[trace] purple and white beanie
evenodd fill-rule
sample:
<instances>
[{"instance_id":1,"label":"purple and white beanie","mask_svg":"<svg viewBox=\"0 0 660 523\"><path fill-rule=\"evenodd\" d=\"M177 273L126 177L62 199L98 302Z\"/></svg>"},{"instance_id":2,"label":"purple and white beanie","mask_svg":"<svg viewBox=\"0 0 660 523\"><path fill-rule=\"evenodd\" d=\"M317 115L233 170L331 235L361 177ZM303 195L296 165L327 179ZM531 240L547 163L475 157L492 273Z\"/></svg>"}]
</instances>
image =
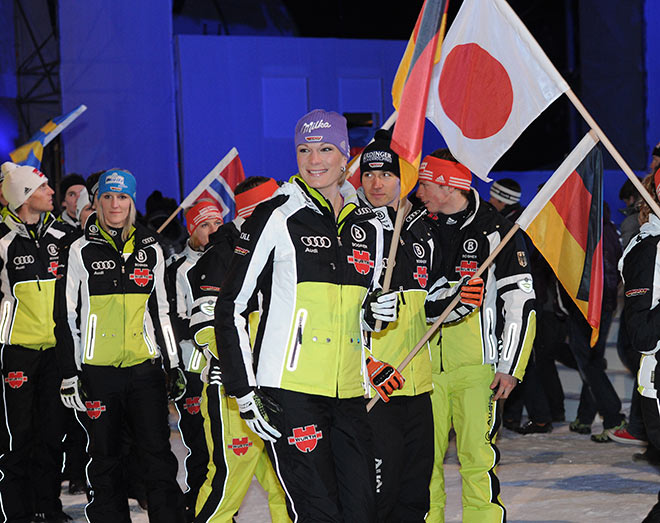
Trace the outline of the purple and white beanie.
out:
<instances>
[{"instance_id":1,"label":"purple and white beanie","mask_svg":"<svg viewBox=\"0 0 660 523\"><path fill-rule=\"evenodd\" d=\"M328 112L322 109L315 109L302 117L297 123L295 129L295 146L308 143L329 143L336 146L348 159L350 156L350 152L346 118L338 113L333 111Z\"/></svg>"}]
</instances>

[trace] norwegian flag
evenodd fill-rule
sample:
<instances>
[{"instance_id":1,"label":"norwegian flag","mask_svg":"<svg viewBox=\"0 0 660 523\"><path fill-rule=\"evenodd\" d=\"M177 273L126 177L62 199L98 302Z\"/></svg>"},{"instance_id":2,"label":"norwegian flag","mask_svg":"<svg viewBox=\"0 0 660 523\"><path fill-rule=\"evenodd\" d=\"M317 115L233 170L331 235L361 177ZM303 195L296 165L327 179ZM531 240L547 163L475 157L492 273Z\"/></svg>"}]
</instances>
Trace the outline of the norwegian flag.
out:
<instances>
[{"instance_id":1,"label":"norwegian flag","mask_svg":"<svg viewBox=\"0 0 660 523\"><path fill-rule=\"evenodd\" d=\"M245 179L243 167L239 157L237 149L234 147L226 155L201 181L185 199L181 204L181 208L186 208L191 206L197 201L201 199L210 199L216 202L222 211L222 218L225 223L234 219L235 215L235 203L234 190L237 185Z\"/></svg>"}]
</instances>

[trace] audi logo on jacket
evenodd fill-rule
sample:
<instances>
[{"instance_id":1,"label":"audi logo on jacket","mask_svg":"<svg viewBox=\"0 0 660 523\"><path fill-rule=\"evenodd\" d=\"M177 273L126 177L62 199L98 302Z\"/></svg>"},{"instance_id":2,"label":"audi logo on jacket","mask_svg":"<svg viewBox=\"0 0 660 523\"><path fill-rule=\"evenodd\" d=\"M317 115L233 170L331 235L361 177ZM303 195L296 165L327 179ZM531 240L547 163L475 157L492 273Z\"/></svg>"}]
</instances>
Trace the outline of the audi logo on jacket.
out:
<instances>
[{"instance_id":1,"label":"audi logo on jacket","mask_svg":"<svg viewBox=\"0 0 660 523\"><path fill-rule=\"evenodd\" d=\"M325 198L296 175L269 200L259 205L240 230L246 234L237 244L216 305L216 335L224 384L229 394L239 395L250 386L258 385L332 397L349 398L363 396L365 389L361 372L363 351L362 328L369 328L361 319L362 303L370 288L377 287L382 267L383 237L382 226L370 208L359 207L355 191L349 183L342 185L344 207L337 217ZM263 292L262 313L254 346L255 368L244 316L252 297L259 291Z\"/></svg>"},{"instance_id":2,"label":"audi logo on jacket","mask_svg":"<svg viewBox=\"0 0 660 523\"><path fill-rule=\"evenodd\" d=\"M117 250L113 238L100 228L94 214L87 220L84 234L63 251L66 269L57 287L58 346L63 354L64 375L81 370L81 364L123 367L131 366L162 356L168 358L171 366L177 366L179 362L178 349L170 318L164 275L165 265L163 252L152 232L138 224L125 243L121 252Z\"/></svg>"},{"instance_id":3,"label":"audi logo on jacket","mask_svg":"<svg viewBox=\"0 0 660 523\"><path fill-rule=\"evenodd\" d=\"M69 233L73 232L71 227L56 220L52 213L44 213L41 221L36 228L28 227L13 213L7 209L4 222L0 226L0 343L7 343L33 349L49 348L55 346L55 338L53 314L55 287L55 282L58 275L60 241Z\"/></svg>"}]
</instances>

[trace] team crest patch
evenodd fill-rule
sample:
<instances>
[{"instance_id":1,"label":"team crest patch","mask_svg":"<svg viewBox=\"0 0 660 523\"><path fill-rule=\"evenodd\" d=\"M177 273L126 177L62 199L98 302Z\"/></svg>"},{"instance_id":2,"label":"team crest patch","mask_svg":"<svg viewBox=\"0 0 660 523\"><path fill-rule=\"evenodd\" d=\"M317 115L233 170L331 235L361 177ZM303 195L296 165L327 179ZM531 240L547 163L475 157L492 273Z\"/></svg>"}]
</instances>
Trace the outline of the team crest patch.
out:
<instances>
[{"instance_id":1,"label":"team crest patch","mask_svg":"<svg viewBox=\"0 0 660 523\"><path fill-rule=\"evenodd\" d=\"M189 414L194 415L200 413L201 398L198 396L194 397L189 397L185 398L185 401L183 407Z\"/></svg>"},{"instance_id":2,"label":"team crest patch","mask_svg":"<svg viewBox=\"0 0 660 523\"><path fill-rule=\"evenodd\" d=\"M102 413L106 411L106 406L102 404L100 400L94 401L86 401L85 406L87 410L87 414L90 419L98 419Z\"/></svg>"},{"instance_id":3,"label":"team crest patch","mask_svg":"<svg viewBox=\"0 0 660 523\"><path fill-rule=\"evenodd\" d=\"M470 261L462 260L459 266L455 268L456 272L459 273L461 277L471 276L477 272L478 265L476 261Z\"/></svg>"},{"instance_id":4,"label":"team crest patch","mask_svg":"<svg viewBox=\"0 0 660 523\"><path fill-rule=\"evenodd\" d=\"M230 449L238 456L241 456L246 454L249 448L253 446L253 442L249 440L247 436L240 438L232 438L232 444L226 446Z\"/></svg>"},{"instance_id":5,"label":"team crest patch","mask_svg":"<svg viewBox=\"0 0 660 523\"><path fill-rule=\"evenodd\" d=\"M47 270L48 272L52 274L56 277L57 275L58 265L59 267L58 262L50 262L49 267Z\"/></svg>"},{"instance_id":6,"label":"team crest patch","mask_svg":"<svg viewBox=\"0 0 660 523\"><path fill-rule=\"evenodd\" d=\"M528 264L526 253L523 251L517 251L517 256L519 264L522 267L526 267Z\"/></svg>"},{"instance_id":7,"label":"team crest patch","mask_svg":"<svg viewBox=\"0 0 660 523\"><path fill-rule=\"evenodd\" d=\"M418 281L419 285L423 288L425 288L428 280L427 267L423 266L417 266L416 272L413 274L413 278Z\"/></svg>"},{"instance_id":8,"label":"team crest patch","mask_svg":"<svg viewBox=\"0 0 660 523\"><path fill-rule=\"evenodd\" d=\"M348 262L354 265L356 271L360 274L367 275L374 266L374 261L370 259L370 252L354 249L353 250L353 255L347 257Z\"/></svg>"},{"instance_id":9,"label":"team crest patch","mask_svg":"<svg viewBox=\"0 0 660 523\"><path fill-rule=\"evenodd\" d=\"M647 293L650 289L648 288L639 288L635 289L631 289L625 292L625 296L628 297L634 297L643 295Z\"/></svg>"},{"instance_id":10,"label":"team crest patch","mask_svg":"<svg viewBox=\"0 0 660 523\"><path fill-rule=\"evenodd\" d=\"M153 279L153 275L150 273L149 269L141 269L135 268L132 274L129 275L129 279L133 280L138 286L143 287L147 285L149 281Z\"/></svg>"},{"instance_id":11,"label":"team crest patch","mask_svg":"<svg viewBox=\"0 0 660 523\"><path fill-rule=\"evenodd\" d=\"M8 384L11 388L16 389L20 388L24 383L28 381L28 377L24 373L23 371L12 371L8 372L7 376L4 381Z\"/></svg>"},{"instance_id":12,"label":"team crest patch","mask_svg":"<svg viewBox=\"0 0 660 523\"><path fill-rule=\"evenodd\" d=\"M315 425L310 425L303 427L297 427L292 429L293 436L289 436L287 440L290 445L295 445L302 453L310 453L317 447L318 440L322 439L322 431L317 431Z\"/></svg>"}]
</instances>

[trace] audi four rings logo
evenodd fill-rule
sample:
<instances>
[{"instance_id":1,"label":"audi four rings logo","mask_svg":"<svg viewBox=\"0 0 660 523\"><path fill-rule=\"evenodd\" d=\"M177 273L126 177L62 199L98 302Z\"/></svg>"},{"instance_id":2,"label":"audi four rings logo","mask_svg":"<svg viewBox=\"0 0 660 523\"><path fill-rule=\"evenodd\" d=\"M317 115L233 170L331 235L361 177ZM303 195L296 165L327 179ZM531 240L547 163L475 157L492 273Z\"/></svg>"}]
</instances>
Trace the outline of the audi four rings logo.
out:
<instances>
[{"instance_id":1,"label":"audi four rings logo","mask_svg":"<svg viewBox=\"0 0 660 523\"><path fill-rule=\"evenodd\" d=\"M307 247L328 248L331 246L331 241L328 237L322 236L305 236L300 238L303 245Z\"/></svg>"},{"instance_id":2,"label":"audi four rings logo","mask_svg":"<svg viewBox=\"0 0 660 523\"><path fill-rule=\"evenodd\" d=\"M114 269L116 265L114 261L112 260L104 260L100 261L95 261L91 263L91 268L94 270L109 270Z\"/></svg>"},{"instance_id":3,"label":"audi four rings logo","mask_svg":"<svg viewBox=\"0 0 660 523\"><path fill-rule=\"evenodd\" d=\"M14 257L13 261L15 265L25 265L30 264L35 262L34 257L31 255L25 255L21 256L18 256Z\"/></svg>"}]
</instances>

